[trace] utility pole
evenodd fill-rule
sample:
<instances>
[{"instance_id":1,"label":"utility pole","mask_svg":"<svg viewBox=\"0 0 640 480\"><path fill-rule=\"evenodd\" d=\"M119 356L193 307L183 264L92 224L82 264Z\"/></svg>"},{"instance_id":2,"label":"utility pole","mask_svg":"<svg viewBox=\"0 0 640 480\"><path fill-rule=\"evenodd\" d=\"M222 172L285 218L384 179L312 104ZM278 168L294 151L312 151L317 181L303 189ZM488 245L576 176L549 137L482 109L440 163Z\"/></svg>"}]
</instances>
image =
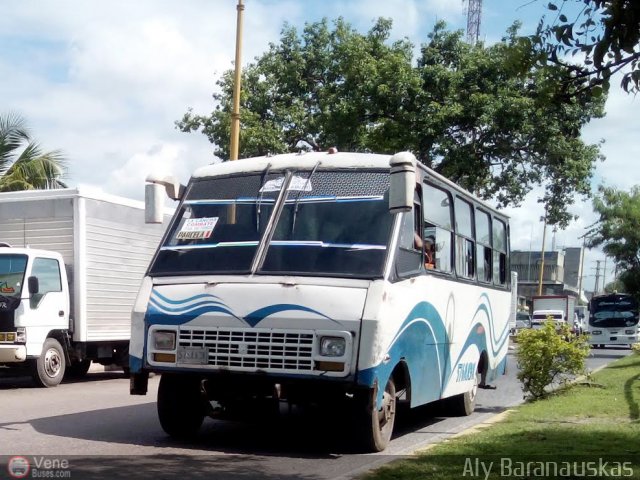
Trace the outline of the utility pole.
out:
<instances>
[{"instance_id":1,"label":"utility pole","mask_svg":"<svg viewBox=\"0 0 640 480\"><path fill-rule=\"evenodd\" d=\"M604 261L603 276L603 283L602 281L603 288L603 292L606 293L606 274L607 262L607 258L606 256Z\"/></svg>"},{"instance_id":2,"label":"utility pole","mask_svg":"<svg viewBox=\"0 0 640 480\"><path fill-rule=\"evenodd\" d=\"M236 47L235 54L235 67L234 78L233 101L233 110L231 116L230 160L237 160L239 155L240 112L241 73L242 30L243 26L243 13L244 9L243 0L238 0L237 9Z\"/></svg>"},{"instance_id":3,"label":"utility pole","mask_svg":"<svg viewBox=\"0 0 640 480\"><path fill-rule=\"evenodd\" d=\"M546 209L545 214L540 220L544 220L543 233L541 253L540 268L539 276L538 291L538 296L542 296L542 287L544 267L545 242L546 240L546 224L547 226Z\"/></svg>"},{"instance_id":4,"label":"utility pole","mask_svg":"<svg viewBox=\"0 0 640 480\"><path fill-rule=\"evenodd\" d=\"M597 259L596 264L597 264L596 269L595 283L594 290L594 294L598 294L599 290L600 269L600 265L601 261Z\"/></svg>"}]
</instances>

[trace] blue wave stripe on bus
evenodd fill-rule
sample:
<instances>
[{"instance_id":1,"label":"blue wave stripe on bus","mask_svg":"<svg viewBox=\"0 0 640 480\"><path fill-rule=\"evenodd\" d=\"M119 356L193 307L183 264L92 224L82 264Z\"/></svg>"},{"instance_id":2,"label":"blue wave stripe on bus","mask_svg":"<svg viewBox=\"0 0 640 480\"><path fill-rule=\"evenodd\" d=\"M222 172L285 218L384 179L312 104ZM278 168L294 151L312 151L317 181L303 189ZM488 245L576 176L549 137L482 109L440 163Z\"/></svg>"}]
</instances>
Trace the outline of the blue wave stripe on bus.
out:
<instances>
[{"instance_id":1,"label":"blue wave stripe on bus","mask_svg":"<svg viewBox=\"0 0 640 480\"><path fill-rule=\"evenodd\" d=\"M177 300L173 300L161 294L156 290L154 289L151 294L152 297L156 297L166 303L178 305L184 304L189 302L203 298L212 299L219 301L221 298L214 295L208 294L199 294L185 299Z\"/></svg>"},{"instance_id":2,"label":"blue wave stripe on bus","mask_svg":"<svg viewBox=\"0 0 640 480\"><path fill-rule=\"evenodd\" d=\"M157 302L150 298L150 305L152 305L159 311L170 314L178 314L185 313L200 307L211 306L221 306L227 308L229 308L221 302L207 301L192 303L176 307L167 307Z\"/></svg>"},{"instance_id":3,"label":"blue wave stripe on bus","mask_svg":"<svg viewBox=\"0 0 640 480\"><path fill-rule=\"evenodd\" d=\"M155 306L150 305L146 317L150 324L182 325L191 321L207 313L223 313L240 320L240 318L233 314L233 312L228 309L221 306L213 306L211 305L198 308L187 313L177 314L169 313L159 310Z\"/></svg>"},{"instance_id":4,"label":"blue wave stripe on bus","mask_svg":"<svg viewBox=\"0 0 640 480\"><path fill-rule=\"evenodd\" d=\"M393 368L403 358L411 359L407 363L412 384L411 406L430 402L439 399L442 392L439 386L445 385L451 369L449 363L449 337L442 319L435 307L427 302L419 302L411 311L406 318L392 341L387 353L390 358L388 362L358 372L358 383L371 386L377 378L381 385L391 374ZM380 388L378 398L380 404L384 388ZM426 344L434 348L425 348Z\"/></svg>"},{"instance_id":5,"label":"blue wave stripe on bus","mask_svg":"<svg viewBox=\"0 0 640 480\"><path fill-rule=\"evenodd\" d=\"M257 310L243 317L246 322L253 327L254 327L264 319L274 314L290 311L301 311L315 314L320 316L333 322L340 323L316 310L299 305L291 304L276 304L269 306Z\"/></svg>"},{"instance_id":6,"label":"blue wave stripe on bus","mask_svg":"<svg viewBox=\"0 0 640 480\"><path fill-rule=\"evenodd\" d=\"M358 383L371 386L376 379L382 384L391 374L393 369L403 357L411 360L407 362L412 384L412 407L440 399L454 372L455 368L469 348L475 345L479 351L488 350L494 359L504 347L508 339L508 326L506 327L507 335L500 334L495 340L495 328L489 298L485 296L488 306L484 303L478 306L474 319L480 311L486 313L487 327L480 322L475 322L469 331L462 349L455 362L450 363L450 341L442 318L434 306L426 302L418 303L408 315L392 342L388 350L389 361L358 372ZM507 364L503 360L497 368L489 371L488 380ZM491 345L490 350L487 345L487 336ZM381 388L378 401L381 402ZM431 344L434 348L424 348Z\"/></svg>"},{"instance_id":7,"label":"blue wave stripe on bus","mask_svg":"<svg viewBox=\"0 0 640 480\"><path fill-rule=\"evenodd\" d=\"M184 324L202 315L209 313L225 313L247 324L252 327L256 327L262 320L274 314L292 311L300 311L314 314L338 324L341 323L318 311L301 305L291 304L277 304L263 307L248 314L244 317L236 315L229 306L220 301L218 296L206 294L197 295L179 300L172 300L153 290L149 304L148 319L153 323L162 323L174 325ZM153 297L161 299L164 303L172 306L164 306Z\"/></svg>"},{"instance_id":8,"label":"blue wave stripe on bus","mask_svg":"<svg viewBox=\"0 0 640 480\"><path fill-rule=\"evenodd\" d=\"M481 294L481 298L484 298L488 307L486 310L488 318L490 319L491 333L493 337L497 337L494 344L504 343L504 340L508 339L508 335L509 331L508 324L506 324L502 332L498 335L496 334L495 329L495 323L491 320L493 320L493 314L491 304L489 297L486 293Z\"/></svg>"}]
</instances>

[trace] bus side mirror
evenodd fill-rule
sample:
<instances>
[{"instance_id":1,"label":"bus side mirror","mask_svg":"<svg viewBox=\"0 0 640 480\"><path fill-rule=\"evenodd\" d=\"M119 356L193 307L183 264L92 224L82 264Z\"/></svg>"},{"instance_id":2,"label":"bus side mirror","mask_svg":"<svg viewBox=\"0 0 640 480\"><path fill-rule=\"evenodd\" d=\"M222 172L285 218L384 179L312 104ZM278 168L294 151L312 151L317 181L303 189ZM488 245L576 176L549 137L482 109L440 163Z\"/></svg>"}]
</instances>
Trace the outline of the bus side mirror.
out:
<instances>
[{"instance_id":1,"label":"bus side mirror","mask_svg":"<svg viewBox=\"0 0 640 480\"><path fill-rule=\"evenodd\" d=\"M411 152L401 152L394 155L390 160L390 178L389 201L389 209L390 213L408 212L412 210L414 201L414 195L416 180L416 158Z\"/></svg>"},{"instance_id":2,"label":"bus side mirror","mask_svg":"<svg viewBox=\"0 0 640 480\"><path fill-rule=\"evenodd\" d=\"M30 295L34 295L39 293L39 281L37 277L35 276L29 276L27 282L28 280L28 288Z\"/></svg>"},{"instance_id":3,"label":"bus side mirror","mask_svg":"<svg viewBox=\"0 0 640 480\"><path fill-rule=\"evenodd\" d=\"M150 224L157 224L162 223L164 215L163 216L164 198L163 189L162 185L156 184L147 184L145 187L145 223Z\"/></svg>"},{"instance_id":4,"label":"bus side mirror","mask_svg":"<svg viewBox=\"0 0 640 480\"><path fill-rule=\"evenodd\" d=\"M164 197L161 193L164 187L167 196L173 200L180 200L183 196L186 188L173 176L162 178L153 175L149 175L146 180L145 191L145 223L162 223L164 218Z\"/></svg>"}]
</instances>

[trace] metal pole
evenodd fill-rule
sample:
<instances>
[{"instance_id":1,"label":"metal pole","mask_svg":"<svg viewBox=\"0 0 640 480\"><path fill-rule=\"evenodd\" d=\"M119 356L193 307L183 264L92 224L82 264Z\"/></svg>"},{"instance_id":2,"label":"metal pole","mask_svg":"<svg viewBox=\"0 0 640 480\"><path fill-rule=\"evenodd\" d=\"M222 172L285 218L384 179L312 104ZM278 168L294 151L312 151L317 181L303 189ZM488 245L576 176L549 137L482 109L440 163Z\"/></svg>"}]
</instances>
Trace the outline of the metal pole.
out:
<instances>
[{"instance_id":1,"label":"metal pole","mask_svg":"<svg viewBox=\"0 0 640 480\"><path fill-rule=\"evenodd\" d=\"M547 222L546 213L546 209L544 218L543 234L541 254L540 270L539 275L538 292L538 296L542 296L542 287L544 267L545 242L546 240L546 226Z\"/></svg>"},{"instance_id":2,"label":"metal pole","mask_svg":"<svg viewBox=\"0 0 640 480\"><path fill-rule=\"evenodd\" d=\"M530 265L531 267L531 257L532 245L533 227L533 223L531 223L530 236L530 242L528 256L528 262L527 277L527 281L530 282L532 281L531 274Z\"/></svg>"},{"instance_id":3,"label":"metal pole","mask_svg":"<svg viewBox=\"0 0 640 480\"><path fill-rule=\"evenodd\" d=\"M586 239L586 235L584 235L583 238L583 244L581 254L581 260L579 276L578 295L579 302L581 301L582 295L582 284L584 273L584 263L585 251Z\"/></svg>"},{"instance_id":4,"label":"metal pole","mask_svg":"<svg viewBox=\"0 0 640 480\"><path fill-rule=\"evenodd\" d=\"M240 114L241 71L242 30L243 26L243 13L244 9L243 0L238 0L237 9L236 47L235 56L235 70L234 79L233 102L233 110L231 116L230 160L237 160L239 153Z\"/></svg>"}]
</instances>

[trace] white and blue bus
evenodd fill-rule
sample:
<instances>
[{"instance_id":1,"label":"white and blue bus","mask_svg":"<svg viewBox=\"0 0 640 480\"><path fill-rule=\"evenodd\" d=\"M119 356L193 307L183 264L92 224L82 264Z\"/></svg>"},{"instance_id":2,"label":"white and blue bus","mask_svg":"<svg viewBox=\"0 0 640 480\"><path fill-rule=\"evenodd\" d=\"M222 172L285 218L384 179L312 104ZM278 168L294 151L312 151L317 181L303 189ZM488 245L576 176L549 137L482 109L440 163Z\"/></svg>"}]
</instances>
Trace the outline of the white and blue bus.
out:
<instances>
[{"instance_id":1,"label":"white and blue bus","mask_svg":"<svg viewBox=\"0 0 640 480\"><path fill-rule=\"evenodd\" d=\"M588 326L589 338L589 343L597 348L603 348L607 345L628 345L629 347L640 340L639 311L638 301L632 295L620 293L593 296L589 303L589 322Z\"/></svg>"},{"instance_id":2,"label":"white and blue bus","mask_svg":"<svg viewBox=\"0 0 640 480\"><path fill-rule=\"evenodd\" d=\"M391 438L398 401L414 407L441 400L453 415L470 415L474 409L479 382L490 382L505 371L509 332L510 294L508 218L466 191L419 163L407 151L391 156L371 154L318 152L247 159L210 165L196 171L185 188L171 179L153 180L146 188L150 219L157 214L162 185L179 206L144 279L133 313L130 350L131 394L146 394L149 372L161 373L157 402L160 424L169 435L183 437L195 433L214 406L228 410L259 398L274 402L323 404L332 409L353 408L351 430L362 447L381 452Z\"/></svg>"}]
</instances>

